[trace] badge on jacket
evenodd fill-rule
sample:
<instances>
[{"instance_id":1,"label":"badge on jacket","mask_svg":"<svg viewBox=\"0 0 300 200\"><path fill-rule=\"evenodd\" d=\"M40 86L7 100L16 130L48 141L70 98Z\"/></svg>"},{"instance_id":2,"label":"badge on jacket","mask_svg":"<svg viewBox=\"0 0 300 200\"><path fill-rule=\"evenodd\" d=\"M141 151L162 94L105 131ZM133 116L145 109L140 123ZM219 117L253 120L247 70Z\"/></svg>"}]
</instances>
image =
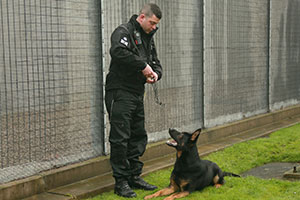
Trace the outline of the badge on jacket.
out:
<instances>
[{"instance_id":1,"label":"badge on jacket","mask_svg":"<svg viewBox=\"0 0 300 200\"><path fill-rule=\"evenodd\" d=\"M125 45L127 48L128 44L128 39L125 37L123 37L120 41L120 43Z\"/></svg>"},{"instance_id":2,"label":"badge on jacket","mask_svg":"<svg viewBox=\"0 0 300 200\"><path fill-rule=\"evenodd\" d=\"M134 33L134 37L136 45L138 45L142 44L141 34L137 31L135 29Z\"/></svg>"}]
</instances>

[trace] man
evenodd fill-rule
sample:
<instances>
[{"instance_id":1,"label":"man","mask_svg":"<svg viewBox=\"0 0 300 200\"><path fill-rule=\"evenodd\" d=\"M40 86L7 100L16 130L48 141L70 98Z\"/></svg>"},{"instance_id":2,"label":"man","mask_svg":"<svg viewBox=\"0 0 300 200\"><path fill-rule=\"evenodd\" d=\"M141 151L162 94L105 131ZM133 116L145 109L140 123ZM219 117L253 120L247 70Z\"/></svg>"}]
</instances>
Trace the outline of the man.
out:
<instances>
[{"instance_id":1,"label":"man","mask_svg":"<svg viewBox=\"0 0 300 200\"><path fill-rule=\"evenodd\" d=\"M110 48L111 61L109 71L106 78L105 95L105 100L106 108L108 112L111 126L109 138L111 149L110 161L115 179L115 193L120 196L127 197L136 197L136 193L131 188L137 188L147 190L155 190L157 187L146 182L140 177L142 170L143 164L138 158L143 155L146 148L147 140L147 136L144 124L144 98L145 83L153 84L161 78L162 74L162 67L158 59L153 39L153 35L158 29L157 25L161 18L162 14L160 8L155 4L145 4L138 15L133 15L127 24L123 24L116 28L111 37L111 50Z\"/></svg>"}]
</instances>

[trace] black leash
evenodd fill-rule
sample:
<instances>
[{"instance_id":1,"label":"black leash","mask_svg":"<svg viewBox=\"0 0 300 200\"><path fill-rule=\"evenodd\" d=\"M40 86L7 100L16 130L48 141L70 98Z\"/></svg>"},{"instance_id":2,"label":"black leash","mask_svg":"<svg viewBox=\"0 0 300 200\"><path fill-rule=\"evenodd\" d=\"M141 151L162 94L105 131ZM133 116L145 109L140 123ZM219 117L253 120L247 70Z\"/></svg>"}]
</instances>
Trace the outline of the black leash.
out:
<instances>
[{"instance_id":1,"label":"black leash","mask_svg":"<svg viewBox=\"0 0 300 200\"><path fill-rule=\"evenodd\" d=\"M154 96L155 102L156 103L161 106L165 106L164 105L159 99L158 92L158 88L156 83L152 83L154 84L151 84L154 92Z\"/></svg>"}]
</instances>

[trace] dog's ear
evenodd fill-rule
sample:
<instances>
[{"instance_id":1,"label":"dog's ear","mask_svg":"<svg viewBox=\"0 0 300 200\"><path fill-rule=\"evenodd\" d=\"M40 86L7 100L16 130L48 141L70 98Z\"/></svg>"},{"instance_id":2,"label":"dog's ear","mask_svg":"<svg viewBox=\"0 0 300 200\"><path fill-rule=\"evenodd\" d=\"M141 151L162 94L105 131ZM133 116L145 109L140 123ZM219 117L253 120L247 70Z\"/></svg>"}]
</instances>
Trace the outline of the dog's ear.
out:
<instances>
[{"instance_id":1,"label":"dog's ear","mask_svg":"<svg viewBox=\"0 0 300 200\"><path fill-rule=\"evenodd\" d=\"M201 128L199 129L197 129L194 133L193 132L191 137L190 140L194 142L197 141L198 138L200 134L201 130Z\"/></svg>"},{"instance_id":2,"label":"dog's ear","mask_svg":"<svg viewBox=\"0 0 300 200\"><path fill-rule=\"evenodd\" d=\"M169 128L169 133L173 131L178 131L175 129Z\"/></svg>"}]
</instances>

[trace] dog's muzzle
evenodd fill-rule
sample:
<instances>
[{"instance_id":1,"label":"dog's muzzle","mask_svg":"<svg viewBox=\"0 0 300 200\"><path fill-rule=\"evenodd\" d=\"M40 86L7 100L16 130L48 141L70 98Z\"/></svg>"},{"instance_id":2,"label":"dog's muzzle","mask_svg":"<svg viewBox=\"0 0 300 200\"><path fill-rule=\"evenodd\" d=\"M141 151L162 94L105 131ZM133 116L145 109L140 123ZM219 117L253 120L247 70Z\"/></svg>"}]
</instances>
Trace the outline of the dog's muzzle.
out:
<instances>
[{"instance_id":1,"label":"dog's muzzle","mask_svg":"<svg viewBox=\"0 0 300 200\"><path fill-rule=\"evenodd\" d=\"M169 140L165 143L168 145L173 147L177 147L177 142L174 140Z\"/></svg>"}]
</instances>

